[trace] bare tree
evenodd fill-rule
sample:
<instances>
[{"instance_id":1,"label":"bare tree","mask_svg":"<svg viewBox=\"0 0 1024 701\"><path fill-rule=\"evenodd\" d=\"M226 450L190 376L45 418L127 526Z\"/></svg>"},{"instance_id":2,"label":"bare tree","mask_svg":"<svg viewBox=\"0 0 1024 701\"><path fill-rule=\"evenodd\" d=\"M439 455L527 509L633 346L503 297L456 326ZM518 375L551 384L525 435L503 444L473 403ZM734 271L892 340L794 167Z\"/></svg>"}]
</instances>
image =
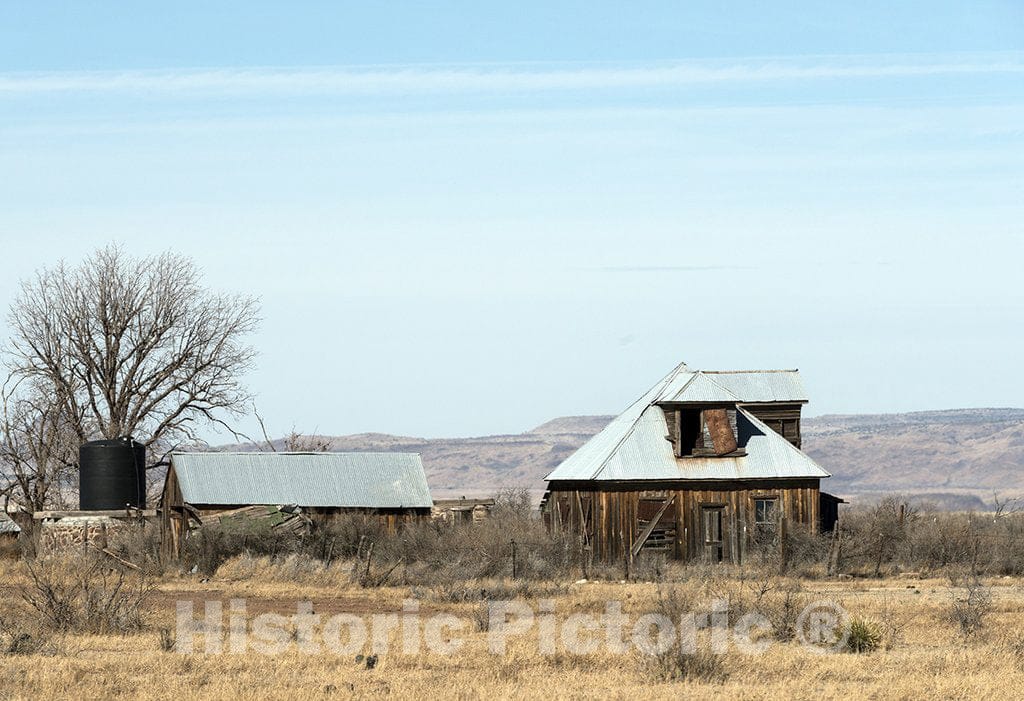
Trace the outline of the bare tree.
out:
<instances>
[{"instance_id":1,"label":"bare tree","mask_svg":"<svg viewBox=\"0 0 1024 701\"><path fill-rule=\"evenodd\" d=\"M258 323L258 304L254 298L213 292L201 285L199 271L190 259L170 252L139 259L128 256L118 247L109 245L73 268L61 263L24 281L7 317L13 333L5 352L12 382L50 389L60 413L78 442L131 435L155 452L196 439L199 426L216 424L231 430L224 417L243 414L250 397L240 378L250 368L255 352L245 339Z\"/></svg>"},{"instance_id":2,"label":"bare tree","mask_svg":"<svg viewBox=\"0 0 1024 701\"><path fill-rule=\"evenodd\" d=\"M297 431L293 427L290 433L283 438L283 444L284 452L309 453L322 453L333 452L334 442L329 438L315 434L304 434ZM267 452L278 452L274 441L269 436L265 422L254 405L253 411L262 433L264 441L264 447Z\"/></svg>"},{"instance_id":3,"label":"bare tree","mask_svg":"<svg viewBox=\"0 0 1024 701\"><path fill-rule=\"evenodd\" d=\"M993 491L993 513L995 520L1019 512L1024 508L1024 504L1020 498L1001 498L998 493Z\"/></svg>"},{"instance_id":4,"label":"bare tree","mask_svg":"<svg viewBox=\"0 0 1024 701\"><path fill-rule=\"evenodd\" d=\"M6 510L12 496L26 509L33 512L50 508L66 508L70 505L69 493L74 481L78 442L73 427L61 409L61 403L37 386L19 394L6 385L2 392L2 416L0 420L0 488Z\"/></svg>"}]
</instances>

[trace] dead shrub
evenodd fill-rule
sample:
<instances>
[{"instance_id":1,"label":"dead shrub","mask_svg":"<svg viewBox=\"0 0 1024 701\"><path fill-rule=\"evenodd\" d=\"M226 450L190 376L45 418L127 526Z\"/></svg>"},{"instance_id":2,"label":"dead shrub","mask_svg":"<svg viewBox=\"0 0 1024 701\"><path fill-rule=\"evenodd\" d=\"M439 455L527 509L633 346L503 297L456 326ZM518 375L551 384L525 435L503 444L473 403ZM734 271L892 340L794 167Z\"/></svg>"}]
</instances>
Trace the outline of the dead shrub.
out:
<instances>
[{"instance_id":1,"label":"dead shrub","mask_svg":"<svg viewBox=\"0 0 1024 701\"><path fill-rule=\"evenodd\" d=\"M824 574L829 548L829 535L818 534L808 525L796 523L788 524L783 536L773 530L756 532L747 546L744 562L744 567L758 572L779 575L786 574L809 578L819 577Z\"/></svg>"},{"instance_id":2,"label":"dead shrub","mask_svg":"<svg viewBox=\"0 0 1024 701\"><path fill-rule=\"evenodd\" d=\"M642 655L641 665L651 677L658 681L680 681L721 682L726 680L728 675L725 663L725 655L713 652L706 635L699 639L693 650L683 643L683 638L679 634L669 648ZM656 612L676 625L690 618L696 611L698 592L694 588L682 585L659 586L657 591Z\"/></svg>"},{"instance_id":3,"label":"dead shrub","mask_svg":"<svg viewBox=\"0 0 1024 701\"><path fill-rule=\"evenodd\" d=\"M1018 669L1024 670L1024 635L1018 634L1007 641L1006 646L1007 650L1014 661Z\"/></svg>"},{"instance_id":4,"label":"dead shrub","mask_svg":"<svg viewBox=\"0 0 1024 701\"><path fill-rule=\"evenodd\" d=\"M906 560L911 532L918 520L918 513L908 500L898 496L890 496L873 505L866 505L851 509L844 513L841 523L844 544L844 563L856 567L869 568L874 577L881 576L885 567Z\"/></svg>"},{"instance_id":5,"label":"dead shrub","mask_svg":"<svg viewBox=\"0 0 1024 701\"><path fill-rule=\"evenodd\" d=\"M47 631L40 629L38 623L29 620L22 615L17 617L0 617L0 655L29 655L55 651L53 635Z\"/></svg>"},{"instance_id":6,"label":"dead shrub","mask_svg":"<svg viewBox=\"0 0 1024 701\"><path fill-rule=\"evenodd\" d=\"M808 597L801 593L799 585L787 583L768 593L754 604L754 612L763 615L771 624L773 633L776 639L784 642L793 640L796 636L797 630L797 621L801 613L809 603Z\"/></svg>"},{"instance_id":7,"label":"dead shrub","mask_svg":"<svg viewBox=\"0 0 1024 701\"><path fill-rule=\"evenodd\" d=\"M268 531L256 533L238 532L219 526L204 527L190 536L186 549L185 566L205 576L213 576L226 561L243 554L268 557L275 561L294 555L330 567L334 561L354 561L351 580L363 586L404 585L434 586L445 582L514 577L518 580L541 581L568 578L581 561L578 539L561 532L549 532L531 504L527 490L509 490L496 495L492 513L483 522L451 524L431 521L405 524L395 532L389 532L377 516L369 514L344 514L325 522L315 522L311 533L300 537Z\"/></svg>"},{"instance_id":8,"label":"dead shrub","mask_svg":"<svg viewBox=\"0 0 1024 701\"><path fill-rule=\"evenodd\" d=\"M169 628L161 627L158 631L158 641L160 650L164 652L170 652L174 650L176 641L172 632Z\"/></svg>"},{"instance_id":9,"label":"dead shrub","mask_svg":"<svg viewBox=\"0 0 1024 701\"><path fill-rule=\"evenodd\" d=\"M26 562L25 566L30 582L21 588L21 596L24 602L39 615L41 627L47 631L87 633L125 633L139 630L143 627L142 604L155 585L143 574L128 574L121 569L111 568L109 559L102 556L82 556L63 559L56 558Z\"/></svg>"},{"instance_id":10,"label":"dead shrub","mask_svg":"<svg viewBox=\"0 0 1024 701\"><path fill-rule=\"evenodd\" d=\"M722 683L729 677L725 661L725 655L713 652L705 646L698 646L696 650L686 651L676 642L669 650L645 656L642 663L651 677L658 681L696 681L706 683Z\"/></svg>"},{"instance_id":11,"label":"dead shrub","mask_svg":"<svg viewBox=\"0 0 1024 701\"><path fill-rule=\"evenodd\" d=\"M569 670L594 673L606 669L606 662L599 656L569 652L559 649L553 654L545 656L545 661L549 667L559 670Z\"/></svg>"},{"instance_id":12,"label":"dead shrub","mask_svg":"<svg viewBox=\"0 0 1024 701\"><path fill-rule=\"evenodd\" d=\"M436 522L407 525L395 535L381 534L366 539L374 544L373 568L383 571L399 562L405 565L396 580L403 584L435 585L453 581L511 578L527 581L541 581L567 578L579 561L579 548L575 539L561 532L550 532L530 506L528 493L510 492L496 496L495 506L488 518L478 523L447 524Z\"/></svg>"},{"instance_id":13,"label":"dead shrub","mask_svg":"<svg viewBox=\"0 0 1024 701\"><path fill-rule=\"evenodd\" d=\"M657 592L656 609L657 613L676 623L694 613L698 605L697 591L688 586L676 584L659 586Z\"/></svg>"},{"instance_id":14,"label":"dead shrub","mask_svg":"<svg viewBox=\"0 0 1024 701\"><path fill-rule=\"evenodd\" d=\"M159 525L155 523L146 522L129 524L126 528L118 529L110 536L107 548L117 556L139 567L148 574L157 577L163 574L164 570L161 553L161 537Z\"/></svg>"},{"instance_id":15,"label":"dead shrub","mask_svg":"<svg viewBox=\"0 0 1024 701\"><path fill-rule=\"evenodd\" d=\"M892 650L903 642L907 620L898 610L895 603L891 597L886 597L883 602L877 622L882 638L881 643L885 650Z\"/></svg>"},{"instance_id":16,"label":"dead shrub","mask_svg":"<svg viewBox=\"0 0 1024 701\"><path fill-rule=\"evenodd\" d=\"M629 573L631 581L648 582L659 582L664 581L668 570L668 564L666 555L662 553L650 553L641 551L639 555L635 558L632 565L629 569Z\"/></svg>"},{"instance_id":17,"label":"dead shrub","mask_svg":"<svg viewBox=\"0 0 1024 701\"><path fill-rule=\"evenodd\" d=\"M967 571L974 575L1024 575L1024 512L1004 509L998 501L996 511L989 513L946 512L920 508L899 497L889 497L873 506L861 506L844 512L842 523L844 569L858 570L878 576L890 571Z\"/></svg>"},{"instance_id":18,"label":"dead shrub","mask_svg":"<svg viewBox=\"0 0 1024 701\"><path fill-rule=\"evenodd\" d=\"M983 630L986 618L992 609L992 592L976 578L972 578L963 585L960 595L955 594L947 617L950 622L957 626L959 632L965 640L973 638Z\"/></svg>"},{"instance_id":19,"label":"dead shrub","mask_svg":"<svg viewBox=\"0 0 1024 701\"><path fill-rule=\"evenodd\" d=\"M185 565L205 576L212 577L221 565L229 559L244 553L256 556L266 556L273 559L296 552L300 541L297 536L289 533L281 533L268 529L245 530L222 526L206 526L191 534L186 542Z\"/></svg>"},{"instance_id":20,"label":"dead shrub","mask_svg":"<svg viewBox=\"0 0 1024 701\"><path fill-rule=\"evenodd\" d=\"M976 524L979 528L984 524L979 543L979 561L986 572L994 575L1017 576L1024 574L1024 513L1018 511L1008 513L998 512L988 519L977 519Z\"/></svg>"},{"instance_id":21,"label":"dead shrub","mask_svg":"<svg viewBox=\"0 0 1024 701\"><path fill-rule=\"evenodd\" d=\"M322 562L297 554L274 558L243 553L232 557L218 567L217 572L219 578L236 581L258 580L330 586L352 579L352 563L348 561Z\"/></svg>"},{"instance_id":22,"label":"dead shrub","mask_svg":"<svg viewBox=\"0 0 1024 701\"><path fill-rule=\"evenodd\" d=\"M951 567L962 568L970 564L977 549L977 537L973 532L971 520L967 514L929 513L922 516L920 527L914 528L910 535L910 550L905 565L925 570L943 570Z\"/></svg>"},{"instance_id":23,"label":"dead shrub","mask_svg":"<svg viewBox=\"0 0 1024 701\"><path fill-rule=\"evenodd\" d=\"M761 576L749 579L721 580L713 583L709 589L711 595L727 602L730 625L735 625L744 615L753 614L761 616L771 625L772 635L778 641L786 642L795 639L799 615L810 602L810 598L803 592L800 582L795 579L782 577L762 571Z\"/></svg>"},{"instance_id":24,"label":"dead shrub","mask_svg":"<svg viewBox=\"0 0 1024 701\"><path fill-rule=\"evenodd\" d=\"M803 524L792 524L786 531L782 544L782 560L780 564L779 572L805 578L820 577L824 572L829 550L829 536L816 533L810 526Z\"/></svg>"},{"instance_id":25,"label":"dead shrub","mask_svg":"<svg viewBox=\"0 0 1024 701\"><path fill-rule=\"evenodd\" d=\"M12 561L20 558L22 554L22 549L19 542L20 538L0 538L0 560L8 560Z\"/></svg>"},{"instance_id":26,"label":"dead shrub","mask_svg":"<svg viewBox=\"0 0 1024 701\"><path fill-rule=\"evenodd\" d=\"M493 579L472 581L458 580L444 583L428 590L414 587L413 592L425 593L425 598L447 603L461 603L481 601L505 601L517 599L531 600L543 597L549 597L564 593L566 589L565 585L555 582L541 582L522 580Z\"/></svg>"},{"instance_id":27,"label":"dead shrub","mask_svg":"<svg viewBox=\"0 0 1024 701\"><path fill-rule=\"evenodd\" d=\"M475 628L478 632L485 632L489 631L490 621L490 601L482 600L477 603L472 612Z\"/></svg>"},{"instance_id":28,"label":"dead shrub","mask_svg":"<svg viewBox=\"0 0 1024 701\"><path fill-rule=\"evenodd\" d=\"M322 523L315 520L311 533L303 538L299 544L298 553L328 563L338 559L348 559L356 557L368 542L381 543L389 538L387 531L376 516L361 514L343 514Z\"/></svg>"}]
</instances>

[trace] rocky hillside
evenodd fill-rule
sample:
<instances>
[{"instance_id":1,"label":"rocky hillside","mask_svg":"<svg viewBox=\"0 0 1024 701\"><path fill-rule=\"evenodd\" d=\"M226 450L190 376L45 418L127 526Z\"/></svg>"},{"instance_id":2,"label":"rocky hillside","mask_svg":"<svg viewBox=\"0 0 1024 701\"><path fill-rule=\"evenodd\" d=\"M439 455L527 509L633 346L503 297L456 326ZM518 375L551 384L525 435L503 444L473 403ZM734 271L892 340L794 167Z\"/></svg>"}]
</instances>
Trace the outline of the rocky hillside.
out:
<instances>
[{"instance_id":1,"label":"rocky hillside","mask_svg":"<svg viewBox=\"0 0 1024 701\"><path fill-rule=\"evenodd\" d=\"M954 500L953 495L991 500L994 492L1004 496L1024 494L1024 409L963 409L883 415L839 415L818 417L806 420L804 426L804 446L808 453L833 473L828 488L840 494L859 495L896 491L927 495L937 501Z\"/></svg>"},{"instance_id":2,"label":"rocky hillside","mask_svg":"<svg viewBox=\"0 0 1024 701\"><path fill-rule=\"evenodd\" d=\"M1004 496L1024 495L1024 409L968 409L884 415L835 415L804 419L804 448L833 475L825 488L833 493L856 498L892 492L910 493L951 508L979 506L996 492ZM543 488L543 477L611 419L607 416L558 417L526 433L469 438L427 439L373 433L323 438L334 451L415 451L422 455L432 489L437 496L490 494L503 487ZM277 449L283 449L284 441L276 441Z\"/></svg>"}]
</instances>

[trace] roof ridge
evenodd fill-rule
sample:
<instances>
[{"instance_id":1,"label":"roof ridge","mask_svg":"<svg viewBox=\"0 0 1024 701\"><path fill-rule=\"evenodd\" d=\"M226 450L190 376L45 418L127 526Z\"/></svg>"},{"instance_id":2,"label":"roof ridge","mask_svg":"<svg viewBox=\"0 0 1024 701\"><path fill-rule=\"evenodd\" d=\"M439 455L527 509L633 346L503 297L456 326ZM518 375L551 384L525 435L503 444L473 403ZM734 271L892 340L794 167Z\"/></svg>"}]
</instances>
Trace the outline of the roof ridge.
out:
<instances>
[{"instance_id":1,"label":"roof ridge","mask_svg":"<svg viewBox=\"0 0 1024 701\"><path fill-rule=\"evenodd\" d=\"M628 406L623 413L628 411L645 398L653 394L653 399L649 401L633 420L628 428L601 462L589 479L595 479L604 470L611 458L628 437L632 435L638 423L649 408L655 405L657 399L663 391L681 371L691 372L685 362L681 362L657 383L650 388L640 397ZM693 380L692 376L687 384Z\"/></svg>"},{"instance_id":2,"label":"roof ridge","mask_svg":"<svg viewBox=\"0 0 1024 701\"><path fill-rule=\"evenodd\" d=\"M729 398L729 401L741 402L742 398L728 388L708 376L705 371L697 370L691 371L692 375L680 389L672 393L671 396L662 397L660 392L657 402L683 402L700 403L702 400L688 400L679 398L684 397L689 387L702 378L704 382L710 383L713 388Z\"/></svg>"},{"instance_id":3,"label":"roof ridge","mask_svg":"<svg viewBox=\"0 0 1024 701\"><path fill-rule=\"evenodd\" d=\"M706 374L753 374L776 373L794 373L799 372L799 369L795 368L791 369L772 369L750 370L700 370L694 372L700 372Z\"/></svg>"},{"instance_id":4,"label":"roof ridge","mask_svg":"<svg viewBox=\"0 0 1024 701\"><path fill-rule=\"evenodd\" d=\"M414 451L363 450L348 450L344 451L174 451L170 453L171 457L184 455L191 456L207 456L211 455L222 456L239 456L261 455L272 456L276 455L283 456L336 456L359 455L421 455L421 453Z\"/></svg>"}]
</instances>

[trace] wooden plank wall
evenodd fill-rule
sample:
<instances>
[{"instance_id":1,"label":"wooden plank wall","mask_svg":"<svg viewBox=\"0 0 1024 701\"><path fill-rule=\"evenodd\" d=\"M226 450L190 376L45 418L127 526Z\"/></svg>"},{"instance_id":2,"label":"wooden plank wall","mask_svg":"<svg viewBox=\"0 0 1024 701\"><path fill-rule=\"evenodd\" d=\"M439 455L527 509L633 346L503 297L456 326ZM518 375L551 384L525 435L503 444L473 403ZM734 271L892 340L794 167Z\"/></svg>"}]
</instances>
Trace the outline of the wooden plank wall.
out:
<instances>
[{"instance_id":1,"label":"wooden plank wall","mask_svg":"<svg viewBox=\"0 0 1024 701\"><path fill-rule=\"evenodd\" d=\"M781 435L799 449L802 445L801 416L802 404L795 403L793 404L753 404L743 405L744 409L756 417L776 432Z\"/></svg>"},{"instance_id":2,"label":"wooden plank wall","mask_svg":"<svg viewBox=\"0 0 1024 701\"><path fill-rule=\"evenodd\" d=\"M161 556L166 561L174 560L180 558L184 543L184 525L185 517L182 511L182 498L175 472L172 468L168 468L159 509L159 519L161 535Z\"/></svg>"},{"instance_id":3,"label":"wooden plank wall","mask_svg":"<svg viewBox=\"0 0 1024 701\"><path fill-rule=\"evenodd\" d=\"M550 522L581 535L585 545L592 547L593 559L608 562L621 560L630 549L646 524L639 516L641 500L662 501L675 491L675 503L662 518L658 529L675 530L674 556L679 559L701 558L704 553L702 507L723 507L723 561L741 563L754 533L754 499L775 497L778 501L778 517L787 519L792 524L800 524L817 531L819 516L819 481L811 479L780 482L749 482L679 485L660 485L657 489L617 486L611 489L596 489L594 483L562 486L552 484L548 508L552 511Z\"/></svg>"}]
</instances>

